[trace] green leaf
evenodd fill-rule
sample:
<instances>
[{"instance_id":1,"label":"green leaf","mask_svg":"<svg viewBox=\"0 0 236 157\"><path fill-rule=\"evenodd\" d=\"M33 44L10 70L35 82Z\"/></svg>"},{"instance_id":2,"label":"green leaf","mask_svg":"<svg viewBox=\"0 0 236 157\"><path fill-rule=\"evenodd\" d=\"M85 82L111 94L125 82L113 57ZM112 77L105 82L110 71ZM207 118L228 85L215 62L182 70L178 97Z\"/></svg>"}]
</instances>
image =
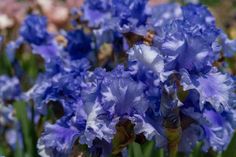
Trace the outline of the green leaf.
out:
<instances>
[{"instance_id":1,"label":"green leaf","mask_svg":"<svg viewBox=\"0 0 236 157\"><path fill-rule=\"evenodd\" d=\"M144 156L142 150L141 146L140 145L140 144L134 142L132 145L133 145L134 157L143 157Z\"/></svg>"},{"instance_id":2,"label":"green leaf","mask_svg":"<svg viewBox=\"0 0 236 157\"><path fill-rule=\"evenodd\" d=\"M203 4L211 6L216 5L220 3L220 0L201 0L201 4L202 2Z\"/></svg>"},{"instance_id":3,"label":"green leaf","mask_svg":"<svg viewBox=\"0 0 236 157\"><path fill-rule=\"evenodd\" d=\"M142 149L144 157L164 157L164 151L165 150L161 149L156 148L155 143L156 142L150 141L147 142L142 145Z\"/></svg>"},{"instance_id":4,"label":"green leaf","mask_svg":"<svg viewBox=\"0 0 236 157\"><path fill-rule=\"evenodd\" d=\"M26 104L25 102L19 101L14 103L14 106L16 110L16 115L18 120L19 120L23 134L23 138L24 144L26 148L26 154L23 156L28 156L32 157L37 156L36 143L35 133L33 119L33 115L30 120L27 115Z\"/></svg>"},{"instance_id":5,"label":"green leaf","mask_svg":"<svg viewBox=\"0 0 236 157\"><path fill-rule=\"evenodd\" d=\"M198 143L196 147L194 149L191 155L193 157L204 157L204 154L201 150L202 144L200 143Z\"/></svg>"},{"instance_id":6,"label":"green leaf","mask_svg":"<svg viewBox=\"0 0 236 157\"><path fill-rule=\"evenodd\" d=\"M164 157L165 156L164 151L163 149L156 149L155 152L155 156L158 157Z\"/></svg>"},{"instance_id":7,"label":"green leaf","mask_svg":"<svg viewBox=\"0 0 236 157\"><path fill-rule=\"evenodd\" d=\"M135 142L131 143L128 147L128 157L144 157L144 155L142 151L142 149L140 145L141 144L139 144Z\"/></svg>"},{"instance_id":8,"label":"green leaf","mask_svg":"<svg viewBox=\"0 0 236 157\"><path fill-rule=\"evenodd\" d=\"M0 74L10 74L8 75L12 74L12 72L11 67L12 69L11 64L7 58L6 53L0 53L0 68L1 66L0 70Z\"/></svg>"},{"instance_id":9,"label":"green leaf","mask_svg":"<svg viewBox=\"0 0 236 157\"><path fill-rule=\"evenodd\" d=\"M17 140L17 144L16 149L14 152L14 156L17 157L24 157L24 153L22 147L21 149Z\"/></svg>"},{"instance_id":10,"label":"green leaf","mask_svg":"<svg viewBox=\"0 0 236 157\"><path fill-rule=\"evenodd\" d=\"M128 146L128 157L164 157L164 153L163 149L157 149L155 145L155 142L151 141L149 141L141 145L135 142L134 142Z\"/></svg>"},{"instance_id":11,"label":"green leaf","mask_svg":"<svg viewBox=\"0 0 236 157\"><path fill-rule=\"evenodd\" d=\"M0 145L0 156L4 156L6 154L4 148L4 146L2 145Z\"/></svg>"},{"instance_id":12,"label":"green leaf","mask_svg":"<svg viewBox=\"0 0 236 157\"><path fill-rule=\"evenodd\" d=\"M134 157L133 152L133 147L131 143L129 146L128 144L128 157Z\"/></svg>"},{"instance_id":13,"label":"green leaf","mask_svg":"<svg viewBox=\"0 0 236 157\"><path fill-rule=\"evenodd\" d=\"M222 157L236 157L236 152L235 154L236 150L236 135L235 133L231 141L231 142L228 147L227 150L222 153Z\"/></svg>"},{"instance_id":14,"label":"green leaf","mask_svg":"<svg viewBox=\"0 0 236 157\"><path fill-rule=\"evenodd\" d=\"M147 142L142 145L142 149L143 151L144 157L150 157L154 155L155 143L152 141L148 142L150 141Z\"/></svg>"}]
</instances>

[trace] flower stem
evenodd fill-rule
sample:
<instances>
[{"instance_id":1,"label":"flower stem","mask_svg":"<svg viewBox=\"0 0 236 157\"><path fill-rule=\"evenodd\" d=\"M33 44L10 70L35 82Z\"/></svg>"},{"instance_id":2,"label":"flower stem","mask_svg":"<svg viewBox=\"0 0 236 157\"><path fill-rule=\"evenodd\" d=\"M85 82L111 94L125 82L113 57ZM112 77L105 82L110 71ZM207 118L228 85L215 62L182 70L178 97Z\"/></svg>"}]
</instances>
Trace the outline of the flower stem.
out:
<instances>
[{"instance_id":1,"label":"flower stem","mask_svg":"<svg viewBox=\"0 0 236 157\"><path fill-rule=\"evenodd\" d=\"M165 128L165 132L168 142L168 157L176 157L177 155L179 142L181 137L182 131L181 124L180 126L179 110L177 107L176 109L169 111L168 115L170 115L165 118L164 124Z\"/></svg>"}]
</instances>

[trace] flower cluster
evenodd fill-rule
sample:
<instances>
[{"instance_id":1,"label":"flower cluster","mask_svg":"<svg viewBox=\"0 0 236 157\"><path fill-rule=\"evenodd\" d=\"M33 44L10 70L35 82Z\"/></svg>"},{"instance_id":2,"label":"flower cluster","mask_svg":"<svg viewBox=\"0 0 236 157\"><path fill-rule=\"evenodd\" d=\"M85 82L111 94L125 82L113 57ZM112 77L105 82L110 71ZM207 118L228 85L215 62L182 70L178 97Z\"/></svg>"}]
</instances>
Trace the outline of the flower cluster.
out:
<instances>
[{"instance_id":1,"label":"flower cluster","mask_svg":"<svg viewBox=\"0 0 236 157\"><path fill-rule=\"evenodd\" d=\"M16 77L10 78L4 75L0 76L0 134L4 134L5 136L2 140L6 141L9 146L14 149L16 149L18 143L19 147L23 147L22 136L18 121L14 115L14 109L12 105L10 104L13 100L20 99L21 99L22 95L21 94L21 88L19 82L19 81ZM6 104L8 105L3 105Z\"/></svg>"},{"instance_id":2,"label":"flower cluster","mask_svg":"<svg viewBox=\"0 0 236 157\"><path fill-rule=\"evenodd\" d=\"M206 152L210 149L220 152L226 149L236 129L236 109L235 80L227 70L227 65L220 62L225 57L232 57L236 49L236 40L230 40L224 32L216 26L215 19L206 7L200 4L189 4L184 6L174 3L150 6L147 0L86 0L80 9L73 8L72 13L73 30L63 30L56 34L49 33L47 29L47 18L38 14L31 14L26 17L20 29L18 39L9 43L7 49L8 58L14 63L17 50L23 45L28 45L34 53L39 55L45 60L45 71L40 75L31 89L22 96L17 95L21 92L17 78L0 77L0 103L15 99L33 100L37 111L43 116L53 112L55 122L45 122L44 130L39 139L37 145L38 151L40 156L61 157L80 155L79 146L86 145L89 153L93 156L102 156L106 157L111 154L118 155L122 154L130 143L134 141L154 141L157 148L165 148L170 155L179 151L187 154L192 152L199 141L203 143L202 150ZM175 136L174 141L171 135Z\"/></svg>"}]
</instances>

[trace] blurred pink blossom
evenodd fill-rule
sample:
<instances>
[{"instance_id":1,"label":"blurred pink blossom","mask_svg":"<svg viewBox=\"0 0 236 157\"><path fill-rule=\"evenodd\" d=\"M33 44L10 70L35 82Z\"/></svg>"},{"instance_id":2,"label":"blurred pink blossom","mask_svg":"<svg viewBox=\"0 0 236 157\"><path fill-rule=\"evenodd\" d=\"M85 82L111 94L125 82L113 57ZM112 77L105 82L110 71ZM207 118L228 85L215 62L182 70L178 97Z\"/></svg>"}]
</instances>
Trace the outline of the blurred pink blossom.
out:
<instances>
[{"instance_id":1,"label":"blurred pink blossom","mask_svg":"<svg viewBox=\"0 0 236 157\"><path fill-rule=\"evenodd\" d=\"M59 27L65 25L69 17L69 8L61 2L53 0L37 0L37 3L40 7L42 11L43 15L45 15L48 19L49 26L48 24L49 30L51 32L56 32L58 28Z\"/></svg>"},{"instance_id":2,"label":"blurred pink blossom","mask_svg":"<svg viewBox=\"0 0 236 157\"><path fill-rule=\"evenodd\" d=\"M27 6L27 3L23 2L18 2L15 0L0 0L0 22L1 24L0 29L4 29L12 26L17 23L20 23L24 17Z\"/></svg>"},{"instance_id":3,"label":"blurred pink blossom","mask_svg":"<svg viewBox=\"0 0 236 157\"><path fill-rule=\"evenodd\" d=\"M166 3L169 1L167 0L151 0L148 2L152 5L154 5Z\"/></svg>"},{"instance_id":4,"label":"blurred pink blossom","mask_svg":"<svg viewBox=\"0 0 236 157\"><path fill-rule=\"evenodd\" d=\"M69 8L75 7L79 7L83 4L83 0L67 0L66 3Z\"/></svg>"}]
</instances>

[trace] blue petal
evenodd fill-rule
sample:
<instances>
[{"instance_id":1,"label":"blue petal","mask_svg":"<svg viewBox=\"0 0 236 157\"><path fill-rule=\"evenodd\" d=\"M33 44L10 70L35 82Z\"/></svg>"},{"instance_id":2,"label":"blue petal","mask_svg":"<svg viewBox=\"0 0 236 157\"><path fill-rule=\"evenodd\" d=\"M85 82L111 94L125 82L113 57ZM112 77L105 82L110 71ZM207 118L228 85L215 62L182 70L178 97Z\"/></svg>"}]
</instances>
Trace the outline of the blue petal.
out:
<instances>
[{"instance_id":1,"label":"blue petal","mask_svg":"<svg viewBox=\"0 0 236 157\"><path fill-rule=\"evenodd\" d=\"M93 141L97 138L101 140L103 139L109 143L111 143L111 139L112 140L115 133L115 126L117 122L118 124L118 119L116 119L110 120L110 119L107 115L107 114L103 109L101 105L96 101L94 105L88 108L88 106L86 106L85 105L84 110L86 113L86 126L84 132L80 137L80 143L83 144L87 144L90 148L93 144ZM82 109L80 108L78 108L78 111ZM78 114L77 116L81 115L82 114Z\"/></svg>"},{"instance_id":2,"label":"blue petal","mask_svg":"<svg viewBox=\"0 0 236 157\"><path fill-rule=\"evenodd\" d=\"M232 92L234 88L233 81L228 75L220 73L216 69L212 69L211 71L204 76L193 76L192 78L186 73L182 75L182 84L184 88L184 90L194 89L198 91L199 95L199 104L201 109L203 108L205 103L207 102L211 104L217 111L221 111L228 110L232 104L231 98L234 99L234 93Z\"/></svg>"},{"instance_id":3,"label":"blue petal","mask_svg":"<svg viewBox=\"0 0 236 157\"><path fill-rule=\"evenodd\" d=\"M20 34L24 39L26 41L31 44L40 45L47 43L47 41L51 38L48 32L47 31L47 21L46 17L34 14L30 14L32 15L28 15L24 20L22 25L21 26L20 30Z\"/></svg>"},{"instance_id":4,"label":"blue petal","mask_svg":"<svg viewBox=\"0 0 236 157\"><path fill-rule=\"evenodd\" d=\"M166 80L168 76L173 72L169 71L165 72L165 64L163 56L161 55L159 50L157 48L148 46L143 44L139 45L136 45L128 51L129 59L131 61L135 61L143 67L147 67L145 68L152 70L158 77L159 75L159 79L162 81Z\"/></svg>"},{"instance_id":5,"label":"blue petal","mask_svg":"<svg viewBox=\"0 0 236 157\"><path fill-rule=\"evenodd\" d=\"M50 43L52 44L39 45L41 46L36 45L32 45L33 49L33 53L38 54L42 56L46 62L49 62L57 57L59 54L58 55L59 51L58 46L56 44Z\"/></svg>"},{"instance_id":6,"label":"blue petal","mask_svg":"<svg viewBox=\"0 0 236 157\"><path fill-rule=\"evenodd\" d=\"M195 140L202 141L204 144L202 148L206 152L211 148L216 151L222 151L226 149L232 137L234 132L234 128L232 124L232 121L228 121L224 116L224 114L219 113L214 110L210 109L204 109L203 111L199 111L195 110L192 108L187 108L183 109L182 107L182 112L186 115L192 118L192 125L198 126L198 131L194 130L195 131L191 133L197 138L194 138ZM192 147L188 147L185 145L181 145L184 146L183 150L191 151ZM188 130L189 126L185 129Z\"/></svg>"},{"instance_id":7,"label":"blue petal","mask_svg":"<svg viewBox=\"0 0 236 157\"><path fill-rule=\"evenodd\" d=\"M204 117L209 121L210 125L203 125L206 136L205 140L204 138L204 143L203 150L208 151L208 150L210 147L214 149L213 150L217 151L221 151L225 150L230 142L234 132L234 130L230 124L226 121L224 119L220 114L213 111L208 111L206 110L203 114Z\"/></svg>"},{"instance_id":8,"label":"blue petal","mask_svg":"<svg viewBox=\"0 0 236 157\"><path fill-rule=\"evenodd\" d=\"M12 62L13 62L15 58L15 54L17 50L23 43L23 38L19 37L16 41L11 41L7 44L6 48L6 52L8 59Z\"/></svg>"},{"instance_id":9,"label":"blue petal","mask_svg":"<svg viewBox=\"0 0 236 157\"><path fill-rule=\"evenodd\" d=\"M204 131L202 127L198 125L194 124L191 124L189 127L183 130L179 146L179 151L184 152L190 154L194 148L195 148L197 143L201 140L203 139L204 135Z\"/></svg>"},{"instance_id":10,"label":"blue petal","mask_svg":"<svg viewBox=\"0 0 236 157\"><path fill-rule=\"evenodd\" d=\"M87 56L90 51L91 53L92 47L91 45L92 41L91 36L90 36L86 34L81 30L78 29L78 30L71 31L67 33L66 38L68 42L67 46L65 47L65 51L69 53L69 55L72 60L79 59L80 59Z\"/></svg>"},{"instance_id":11,"label":"blue petal","mask_svg":"<svg viewBox=\"0 0 236 157\"><path fill-rule=\"evenodd\" d=\"M142 115L135 114L134 116L130 117L129 118L134 125L134 130L136 134L141 134L141 133L145 136L147 140L154 140L157 147L161 147L165 146L167 142L165 136L161 133L160 133L156 127L159 126L157 127L161 128L161 125L158 126L157 121L154 127L147 119L146 121L144 117L140 116Z\"/></svg>"},{"instance_id":12,"label":"blue petal","mask_svg":"<svg viewBox=\"0 0 236 157\"><path fill-rule=\"evenodd\" d=\"M1 104L0 105L0 120L1 118L0 125L0 129L1 127L0 131L2 129L1 126L4 126L8 124L14 124L16 121L16 117L14 117L14 109L12 105L4 106Z\"/></svg>"},{"instance_id":13,"label":"blue petal","mask_svg":"<svg viewBox=\"0 0 236 157\"><path fill-rule=\"evenodd\" d=\"M111 19L111 13L109 7L108 8L104 8L104 10L99 9L101 8L92 7L90 3L86 4L84 4L83 9L84 14L82 18L84 19L82 20L85 20L89 22L89 26L94 27L100 26L101 25L105 23L107 19L108 20ZM108 4L104 3L106 4L104 5L110 5Z\"/></svg>"},{"instance_id":14,"label":"blue petal","mask_svg":"<svg viewBox=\"0 0 236 157\"><path fill-rule=\"evenodd\" d=\"M8 76L2 75L4 76L0 76L0 101L13 100L19 98L20 98L22 92L21 91L20 83L18 79L16 77L10 78Z\"/></svg>"},{"instance_id":15,"label":"blue petal","mask_svg":"<svg viewBox=\"0 0 236 157\"><path fill-rule=\"evenodd\" d=\"M222 44L223 52L226 57L233 57L235 55L236 51L236 39L232 40L229 39L226 34L222 33L221 36Z\"/></svg>"},{"instance_id":16,"label":"blue petal","mask_svg":"<svg viewBox=\"0 0 236 157\"><path fill-rule=\"evenodd\" d=\"M68 156L70 152L72 149L74 143L77 139L79 135L79 133L76 129L64 127L65 126L60 126L60 124L46 124L45 126L45 130L41 137L39 138L37 148L38 146L39 152L39 154L42 156L46 155L51 156L59 157L60 156Z\"/></svg>"},{"instance_id":17,"label":"blue petal","mask_svg":"<svg viewBox=\"0 0 236 157\"><path fill-rule=\"evenodd\" d=\"M143 91L144 89L142 85L132 80L131 78L127 77L120 78L114 77L106 77L104 81L103 80L102 88L101 92L103 97L103 102L106 105L110 106L110 110L115 113L113 114L119 115L130 114L134 112L140 113L144 113L147 108L148 101L144 98Z\"/></svg>"},{"instance_id":18,"label":"blue petal","mask_svg":"<svg viewBox=\"0 0 236 157\"><path fill-rule=\"evenodd\" d=\"M181 6L179 4L175 3L168 3L166 4L157 5L153 7L152 8L151 12L151 16L152 17L148 18L148 24L152 26L150 27L159 27L165 25L169 23L173 20L177 19L182 18L182 13Z\"/></svg>"}]
</instances>

